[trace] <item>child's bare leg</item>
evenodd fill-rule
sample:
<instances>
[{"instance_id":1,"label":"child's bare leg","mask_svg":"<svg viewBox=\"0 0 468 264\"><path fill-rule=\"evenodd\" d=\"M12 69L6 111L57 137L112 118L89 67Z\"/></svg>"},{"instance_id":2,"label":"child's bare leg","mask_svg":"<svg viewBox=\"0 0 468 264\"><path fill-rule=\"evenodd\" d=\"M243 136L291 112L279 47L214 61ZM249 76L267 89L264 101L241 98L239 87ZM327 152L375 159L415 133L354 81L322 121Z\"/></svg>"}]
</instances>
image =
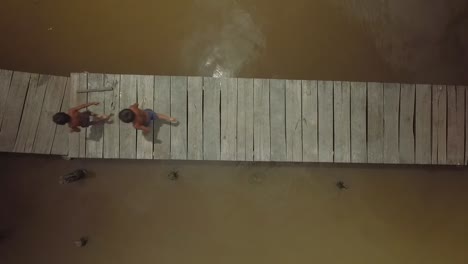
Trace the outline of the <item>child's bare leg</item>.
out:
<instances>
[{"instance_id":1,"label":"child's bare leg","mask_svg":"<svg viewBox=\"0 0 468 264\"><path fill-rule=\"evenodd\" d=\"M163 114L157 113L158 118L169 122L175 122L178 121L174 118Z\"/></svg>"}]
</instances>

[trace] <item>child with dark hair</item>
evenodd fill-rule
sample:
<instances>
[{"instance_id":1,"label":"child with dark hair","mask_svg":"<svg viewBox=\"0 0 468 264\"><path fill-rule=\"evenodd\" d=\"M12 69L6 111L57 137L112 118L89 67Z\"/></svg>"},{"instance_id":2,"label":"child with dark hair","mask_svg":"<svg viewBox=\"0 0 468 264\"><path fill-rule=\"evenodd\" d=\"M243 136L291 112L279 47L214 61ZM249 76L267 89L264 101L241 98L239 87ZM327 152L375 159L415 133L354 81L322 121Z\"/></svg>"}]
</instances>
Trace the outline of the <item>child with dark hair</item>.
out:
<instances>
[{"instance_id":1,"label":"child with dark hair","mask_svg":"<svg viewBox=\"0 0 468 264\"><path fill-rule=\"evenodd\" d=\"M148 133L150 130L149 126L151 123L151 121L155 121L159 119L167 121L173 123L178 121L174 118L160 113L155 113L152 109L147 109L143 110L138 108L138 103L135 103L128 108L121 110L119 114L119 118L122 122L127 123L132 122L135 129L142 130L144 134Z\"/></svg>"},{"instance_id":2,"label":"child with dark hair","mask_svg":"<svg viewBox=\"0 0 468 264\"><path fill-rule=\"evenodd\" d=\"M91 102L93 103L83 104L69 109L68 113L61 112L55 113L52 119L55 123L59 125L64 125L68 123L71 130L70 132L79 132L81 131L79 127L85 128L90 126L95 125L109 121L111 115L98 115L89 111L80 112L80 110L88 107L94 105L98 105L98 102Z\"/></svg>"}]
</instances>

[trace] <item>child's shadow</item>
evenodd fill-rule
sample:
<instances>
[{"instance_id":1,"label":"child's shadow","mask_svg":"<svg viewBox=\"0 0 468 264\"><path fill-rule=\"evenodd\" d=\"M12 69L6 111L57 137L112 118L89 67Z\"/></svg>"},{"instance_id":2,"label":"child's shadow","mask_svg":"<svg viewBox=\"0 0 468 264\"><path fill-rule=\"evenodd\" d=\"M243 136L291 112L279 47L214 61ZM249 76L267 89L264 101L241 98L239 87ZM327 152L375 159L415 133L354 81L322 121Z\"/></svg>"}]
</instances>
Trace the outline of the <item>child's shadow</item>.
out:
<instances>
[{"instance_id":1,"label":"child's shadow","mask_svg":"<svg viewBox=\"0 0 468 264\"><path fill-rule=\"evenodd\" d=\"M160 144L163 143L158 137L160 132L161 128L162 127L166 125L176 127L178 127L180 123L177 120L175 123L168 121L158 119L154 124L154 143Z\"/></svg>"},{"instance_id":2,"label":"child's shadow","mask_svg":"<svg viewBox=\"0 0 468 264\"><path fill-rule=\"evenodd\" d=\"M108 120L102 120L98 121L88 128L90 132L88 136L88 139L94 141L98 141L102 139L104 134L104 127L106 124L110 124L114 123L114 119L112 118ZM114 115L112 114L109 116L111 117Z\"/></svg>"},{"instance_id":3,"label":"child's shadow","mask_svg":"<svg viewBox=\"0 0 468 264\"><path fill-rule=\"evenodd\" d=\"M103 136L104 129L103 125L105 124L101 123L99 124L97 124L90 127L88 129L90 132L87 138L89 140L95 141L99 141Z\"/></svg>"}]
</instances>

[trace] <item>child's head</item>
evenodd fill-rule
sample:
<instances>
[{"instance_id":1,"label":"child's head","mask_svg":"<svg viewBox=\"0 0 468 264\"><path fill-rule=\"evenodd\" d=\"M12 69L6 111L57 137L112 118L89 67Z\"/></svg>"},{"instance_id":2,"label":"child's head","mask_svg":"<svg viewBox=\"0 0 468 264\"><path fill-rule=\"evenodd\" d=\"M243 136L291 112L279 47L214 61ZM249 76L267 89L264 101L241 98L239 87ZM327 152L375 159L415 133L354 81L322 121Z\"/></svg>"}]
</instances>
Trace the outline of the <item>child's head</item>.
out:
<instances>
[{"instance_id":1,"label":"child's head","mask_svg":"<svg viewBox=\"0 0 468 264\"><path fill-rule=\"evenodd\" d=\"M59 112L55 114L54 113L53 120L54 122L59 125L64 125L69 122L71 118L70 117L69 115L63 112Z\"/></svg>"},{"instance_id":2,"label":"child's head","mask_svg":"<svg viewBox=\"0 0 468 264\"><path fill-rule=\"evenodd\" d=\"M135 114L129 109L124 109L119 112L119 119L125 123L128 123L133 122L134 118L135 118Z\"/></svg>"}]
</instances>

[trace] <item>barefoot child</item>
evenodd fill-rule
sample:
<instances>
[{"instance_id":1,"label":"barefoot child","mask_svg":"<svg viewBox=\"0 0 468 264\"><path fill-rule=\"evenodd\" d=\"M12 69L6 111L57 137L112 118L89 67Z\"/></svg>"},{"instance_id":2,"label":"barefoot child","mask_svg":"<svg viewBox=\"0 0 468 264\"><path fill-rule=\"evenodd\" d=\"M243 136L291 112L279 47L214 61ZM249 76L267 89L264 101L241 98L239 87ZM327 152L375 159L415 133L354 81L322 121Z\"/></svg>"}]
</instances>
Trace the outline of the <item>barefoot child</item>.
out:
<instances>
[{"instance_id":1,"label":"barefoot child","mask_svg":"<svg viewBox=\"0 0 468 264\"><path fill-rule=\"evenodd\" d=\"M91 102L93 103L84 104L77 106L73 108L69 109L68 113L61 112L57 113L53 116L53 120L56 124L60 125L64 125L68 123L71 130L70 132L80 132L80 127L84 128L106 122L110 119L111 115L106 115L108 116L102 115L100 116L88 110L84 111L85 112L80 112L80 110L92 105L98 105L98 102Z\"/></svg>"},{"instance_id":2,"label":"barefoot child","mask_svg":"<svg viewBox=\"0 0 468 264\"><path fill-rule=\"evenodd\" d=\"M150 130L149 126L151 122L159 119L167 121L172 123L177 121L175 118L162 114L153 112L155 111L148 109L142 110L138 108L138 103L135 103L128 108L120 111L119 117L122 122L128 123L132 122L135 129L142 130L144 134L148 133Z\"/></svg>"}]
</instances>

